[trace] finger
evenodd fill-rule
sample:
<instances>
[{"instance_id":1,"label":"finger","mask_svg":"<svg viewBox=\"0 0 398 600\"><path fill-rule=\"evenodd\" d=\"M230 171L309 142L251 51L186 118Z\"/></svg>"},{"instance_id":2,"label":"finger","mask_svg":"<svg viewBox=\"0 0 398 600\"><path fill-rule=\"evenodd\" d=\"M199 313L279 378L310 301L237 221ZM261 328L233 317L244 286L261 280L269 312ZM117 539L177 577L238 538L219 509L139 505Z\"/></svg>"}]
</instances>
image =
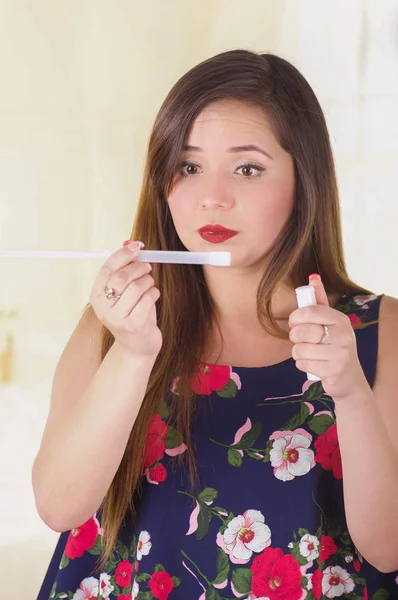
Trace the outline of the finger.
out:
<instances>
[{"instance_id":1,"label":"finger","mask_svg":"<svg viewBox=\"0 0 398 600\"><path fill-rule=\"evenodd\" d=\"M138 280L152 271L152 266L148 263L137 263L133 261L133 262L113 273L107 282L106 286L117 291L118 294L122 295L131 283Z\"/></svg>"},{"instance_id":2,"label":"finger","mask_svg":"<svg viewBox=\"0 0 398 600\"><path fill-rule=\"evenodd\" d=\"M318 377L323 380L330 376L331 372L330 363L327 361L300 360L299 360L298 359L295 363L296 368L301 371L305 373L310 373Z\"/></svg>"},{"instance_id":3,"label":"finger","mask_svg":"<svg viewBox=\"0 0 398 600\"><path fill-rule=\"evenodd\" d=\"M294 360L304 360L325 361L329 361L334 359L336 355L336 349L330 345L320 344L304 343L295 344L292 348L292 356Z\"/></svg>"},{"instance_id":4,"label":"finger","mask_svg":"<svg viewBox=\"0 0 398 600\"><path fill-rule=\"evenodd\" d=\"M313 274L309 276L309 284L314 287L315 291L316 301L318 305L329 306L329 302L323 283L319 274Z\"/></svg>"},{"instance_id":5,"label":"finger","mask_svg":"<svg viewBox=\"0 0 398 600\"><path fill-rule=\"evenodd\" d=\"M123 318L127 318L135 308L138 303L145 293L153 287L155 282L152 276L147 274L139 278L129 283L129 284L123 293L115 308L118 314Z\"/></svg>"},{"instance_id":6,"label":"finger","mask_svg":"<svg viewBox=\"0 0 398 600\"><path fill-rule=\"evenodd\" d=\"M140 299L134 307L134 311L132 310L128 318L134 317L137 321L152 323L156 322L156 311L153 315L152 312L155 305L160 296L160 292L158 288L152 286Z\"/></svg>"},{"instance_id":7,"label":"finger","mask_svg":"<svg viewBox=\"0 0 398 600\"><path fill-rule=\"evenodd\" d=\"M332 326L336 325L344 321L350 322L347 316L331 307L323 305L316 305L296 309L290 314L289 321L289 325L291 328L304 323Z\"/></svg>"},{"instance_id":8,"label":"finger","mask_svg":"<svg viewBox=\"0 0 398 600\"><path fill-rule=\"evenodd\" d=\"M142 246L137 242L124 246L111 255L106 262L102 265L94 285L95 291L93 292L97 295L103 291L113 273L124 267L135 260Z\"/></svg>"},{"instance_id":9,"label":"finger","mask_svg":"<svg viewBox=\"0 0 398 600\"><path fill-rule=\"evenodd\" d=\"M296 344L299 343L308 343L317 344L321 342L325 335L325 331L323 325L304 323L306 324L301 324L294 327L290 330L289 335L290 341Z\"/></svg>"}]
</instances>

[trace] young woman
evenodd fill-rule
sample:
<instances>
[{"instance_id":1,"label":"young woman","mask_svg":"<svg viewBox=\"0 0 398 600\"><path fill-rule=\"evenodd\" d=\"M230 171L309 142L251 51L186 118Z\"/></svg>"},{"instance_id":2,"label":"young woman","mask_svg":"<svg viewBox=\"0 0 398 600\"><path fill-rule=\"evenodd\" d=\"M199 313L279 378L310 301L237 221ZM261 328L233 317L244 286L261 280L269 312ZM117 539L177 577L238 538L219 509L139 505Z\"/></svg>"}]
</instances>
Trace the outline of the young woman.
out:
<instances>
[{"instance_id":1,"label":"young woman","mask_svg":"<svg viewBox=\"0 0 398 600\"><path fill-rule=\"evenodd\" d=\"M334 598L379 600L398 597L394 571L398 570L398 303L394 298L373 295L349 280L344 263L338 197L332 154L323 113L310 86L291 63L272 55L231 50L197 65L176 83L161 108L150 137L146 171L132 238L143 241L147 249L232 252L231 268L143 264L135 260L143 245L129 241L104 264L94 285L90 305L68 343L55 373L50 414L33 471L33 483L39 515L52 529L63 532L38 598L93 599L231 599L294 600ZM316 288L317 306L298 309L294 289L309 282ZM317 375L322 382L307 381L307 372Z\"/></svg>"}]
</instances>

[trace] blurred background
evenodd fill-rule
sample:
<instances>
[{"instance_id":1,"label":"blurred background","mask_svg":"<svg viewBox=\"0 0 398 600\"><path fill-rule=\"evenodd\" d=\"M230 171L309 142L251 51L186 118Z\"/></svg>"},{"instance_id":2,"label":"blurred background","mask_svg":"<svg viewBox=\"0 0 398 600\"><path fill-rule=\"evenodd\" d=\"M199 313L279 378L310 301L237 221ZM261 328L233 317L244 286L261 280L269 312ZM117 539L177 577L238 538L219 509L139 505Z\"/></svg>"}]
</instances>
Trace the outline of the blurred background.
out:
<instances>
[{"instance_id":1,"label":"blurred background","mask_svg":"<svg viewBox=\"0 0 398 600\"><path fill-rule=\"evenodd\" d=\"M398 296L398 168L398 0L251 0L246 5L239 0L202 0L194 4L178 0L34 0L0 0L0 249L58 249L91 250L116 249L129 236L139 193L148 134L157 110L174 81L196 63L220 51L236 48L275 52L292 61L311 83L326 113L336 159L343 213L343 228L348 269L354 280L376 292ZM0 259L0 560L3 598L34 600L58 536L46 527L36 514L30 480L31 465L37 452L48 409L52 376L58 358L85 305L99 264L94 262L56 261L17 261Z\"/></svg>"}]
</instances>

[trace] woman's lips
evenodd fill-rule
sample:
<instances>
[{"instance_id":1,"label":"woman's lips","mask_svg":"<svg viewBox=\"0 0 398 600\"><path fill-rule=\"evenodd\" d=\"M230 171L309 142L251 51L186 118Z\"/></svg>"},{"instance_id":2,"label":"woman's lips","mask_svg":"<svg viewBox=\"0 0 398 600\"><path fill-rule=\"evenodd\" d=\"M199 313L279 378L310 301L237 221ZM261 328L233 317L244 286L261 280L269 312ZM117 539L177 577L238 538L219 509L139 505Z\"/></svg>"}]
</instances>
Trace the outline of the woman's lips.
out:
<instances>
[{"instance_id":1,"label":"woman's lips","mask_svg":"<svg viewBox=\"0 0 398 600\"><path fill-rule=\"evenodd\" d=\"M238 234L238 232L224 227L220 225L206 225L198 230L199 235L206 241L218 244L226 241L230 239Z\"/></svg>"}]
</instances>

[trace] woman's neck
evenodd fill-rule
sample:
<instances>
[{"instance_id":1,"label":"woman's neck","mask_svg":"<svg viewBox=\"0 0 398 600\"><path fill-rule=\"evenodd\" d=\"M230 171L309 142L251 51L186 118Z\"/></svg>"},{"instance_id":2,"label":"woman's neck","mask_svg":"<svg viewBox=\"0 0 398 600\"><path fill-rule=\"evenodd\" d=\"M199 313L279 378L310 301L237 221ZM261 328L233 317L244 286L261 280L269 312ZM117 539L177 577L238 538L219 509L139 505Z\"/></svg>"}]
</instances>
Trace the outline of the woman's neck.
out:
<instances>
[{"instance_id":1,"label":"woman's neck","mask_svg":"<svg viewBox=\"0 0 398 600\"><path fill-rule=\"evenodd\" d=\"M245 321L249 327L258 323L257 308L257 292L263 273L263 268L244 269L224 269L212 267L204 269L206 283L215 306L219 324L241 321ZM291 284L280 284L275 291L272 300L272 311L275 318L279 320L287 320L291 312L297 307L294 289Z\"/></svg>"}]
</instances>

